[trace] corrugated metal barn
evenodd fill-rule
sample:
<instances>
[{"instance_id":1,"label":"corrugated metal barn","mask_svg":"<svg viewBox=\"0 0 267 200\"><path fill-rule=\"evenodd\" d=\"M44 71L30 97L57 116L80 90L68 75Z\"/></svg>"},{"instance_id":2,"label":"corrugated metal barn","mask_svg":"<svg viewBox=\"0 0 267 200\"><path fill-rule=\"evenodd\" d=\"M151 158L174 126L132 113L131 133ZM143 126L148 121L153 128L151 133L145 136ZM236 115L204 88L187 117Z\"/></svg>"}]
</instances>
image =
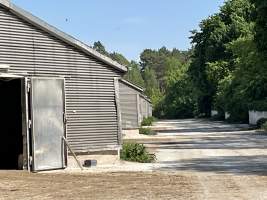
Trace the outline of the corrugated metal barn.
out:
<instances>
[{"instance_id":1,"label":"corrugated metal barn","mask_svg":"<svg viewBox=\"0 0 267 200\"><path fill-rule=\"evenodd\" d=\"M118 102L118 79L127 71L125 67L98 53L86 45L37 18L6 0L0 0L0 69L1 115L1 140L0 151L1 155L7 155L6 160L11 162L5 162L1 159L2 168L14 168L18 165L17 158L22 156L24 169L31 169L35 171L62 168L66 167L66 150L61 139L66 136L71 148L77 153L83 153L100 150L117 149L121 143L120 118Z\"/></svg>"},{"instance_id":2,"label":"corrugated metal barn","mask_svg":"<svg viewBox=\"0 0 267 200\"><path fill-rule=\"evenodd\" d=\"M152 116L152 105L150 101L143 93L143 89L125 80L121 79L120 78L119 85L119 91L120 107L121 113L122 129L134 129L138 128L141 124L142 121L145 117Z\"/></svg>"},{"instance_id":3,"label":"corrugated metal barn","mask_svg":"<svg viewBox=\"0 0 267 200\"><path fill-rule=\"evenodd\" d=\"M152 115L152 104L149 98L144 95L140 94L140 104L141 120L143 120L144 118L151 117Z\"/></svg>"}]
</instances>

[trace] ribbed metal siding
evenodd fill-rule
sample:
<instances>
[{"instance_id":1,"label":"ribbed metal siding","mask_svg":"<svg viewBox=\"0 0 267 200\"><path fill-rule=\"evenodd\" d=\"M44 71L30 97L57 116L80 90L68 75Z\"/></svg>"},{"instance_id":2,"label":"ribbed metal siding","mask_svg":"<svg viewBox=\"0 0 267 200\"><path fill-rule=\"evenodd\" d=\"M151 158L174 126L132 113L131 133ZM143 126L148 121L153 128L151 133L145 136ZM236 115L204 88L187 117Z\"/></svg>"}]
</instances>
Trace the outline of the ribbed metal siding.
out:
<instances>
[{"instance_id":1,"label":"ribbed metal siding","mask_svg":"<svg viewBox=\"0 0 267 200\"><path fill-rule=\"evenodd\" d=\"M152 104L148 102L148 116L152 117L151 116L153 115L153 109Z\"/></svg>"},{"instance_id":2,"label":"ribbed metal siding","mask_svg":"<svg viewBox=\"0 0 267 200\"><path fill-rule=\"evenodd\" d=\"M141 101L140 99L141 105L140 103L142 118L142 120L145 118L152 116L152 105L147 99L142 96L140 96Z\"/></svg>"},{"instance_id":3,"label":"ribbed metal siding","mask_svg":"<svg viewBox=\"0 0 267 200\"><path fill-rule=\"evenodd\" d=\"M139 99L138 101L139 96L139 92L130 87L124 83L123 82L119 82L120 101L121 111L122 128L125 129L133 128L137 128L139 125L138 113Z\"/></svg>"},{"instance_id":4,"label":"ribbed metal siding","mask_svg":"<svg viewBox=\"0 0 267 200\"><path fill-rule=\"evenodd\" d=\"M147 107L146 100L142 97L140 95L140 101L141 115L142 117L141 118L142 120L147 117Z\"/></svg>"},{"instance_id":5,"label":"ribbed metal siding","mask_svg":"<svg viewBox=\"0 0 267 200\"><path fill-rule=\"evenodd\" d=\"M92 150L100 150L107 147L118 145L118 129L114 90L114 77L120 77L121 74L112 68L102 63L52 36L17 17L0 6L0 63L4 64L8 64L12 66L10 72L14 74L28 73L29 76L38 76L49 77L64 76L66 79L66 106L68 122L67 125L67 137L73 149L77 152L84 152Z\"/></svg>"}]
</instances>

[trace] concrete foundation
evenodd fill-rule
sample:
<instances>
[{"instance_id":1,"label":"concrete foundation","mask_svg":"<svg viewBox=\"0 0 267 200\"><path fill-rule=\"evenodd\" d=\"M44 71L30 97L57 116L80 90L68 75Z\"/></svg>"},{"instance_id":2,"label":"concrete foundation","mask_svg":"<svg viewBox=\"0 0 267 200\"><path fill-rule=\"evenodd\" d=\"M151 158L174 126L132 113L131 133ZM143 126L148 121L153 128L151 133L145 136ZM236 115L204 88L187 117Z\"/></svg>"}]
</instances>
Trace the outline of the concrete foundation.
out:
<instances>
[{"instance_id":1,"label":"concrete foundation","mask_svg":"<svg viewBox=\"0 0 267 200\"><path fill-rule=\"evenodd\" d=\"M84 165L84 161L87 160L96 160L97 162L97 166L109 165L113 165L119 163L120 161L119 155L118 154L116 155L78 155L77 157L82 166ZM68 158L68 167L66 168L73 169L79 169L79 166L73 156L69 155Z\"/></svg>"},{"instance_id":2,"label":"concrete foundation","mask_svg":"<svg viewBox=\"0 0 267 200\"><path fill-rule=\"evenodd\" d=\"M124 138L126 138L131 135L139 135L139 129L125 129L127 130L122 130L123 139Z\"/></svg>"}]
</instances>

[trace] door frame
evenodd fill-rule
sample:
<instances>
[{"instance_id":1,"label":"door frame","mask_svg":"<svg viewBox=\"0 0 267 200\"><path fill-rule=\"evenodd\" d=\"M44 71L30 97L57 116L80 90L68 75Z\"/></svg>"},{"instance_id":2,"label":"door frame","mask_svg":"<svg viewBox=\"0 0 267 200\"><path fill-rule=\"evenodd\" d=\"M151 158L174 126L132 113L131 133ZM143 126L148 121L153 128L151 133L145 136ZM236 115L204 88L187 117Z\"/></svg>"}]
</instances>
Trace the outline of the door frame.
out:
<instances>
[{"instance_id":1,"label":"door frame","mask_svg":"<svg viewBox=\"0 0 267 200\"><path fill-rule=\"evenodd\" d=\"M29 152L29 142L28 115L28 105L27 86L27 81L25 77L23 76L13 74L9 73L0 73L0 79L15 79L20 80L21 84L21 91L20 89L21 95L21 120L21 125L22 131L21 129L22 139L22 157L20 158L18 158L18 162L23 161L22 162L18 164L22 164L22 166L18 166L23 170L27 170L30 171ZM19 161L19 159L23 159L21 160Z\"/></svg>"}]
</instances>

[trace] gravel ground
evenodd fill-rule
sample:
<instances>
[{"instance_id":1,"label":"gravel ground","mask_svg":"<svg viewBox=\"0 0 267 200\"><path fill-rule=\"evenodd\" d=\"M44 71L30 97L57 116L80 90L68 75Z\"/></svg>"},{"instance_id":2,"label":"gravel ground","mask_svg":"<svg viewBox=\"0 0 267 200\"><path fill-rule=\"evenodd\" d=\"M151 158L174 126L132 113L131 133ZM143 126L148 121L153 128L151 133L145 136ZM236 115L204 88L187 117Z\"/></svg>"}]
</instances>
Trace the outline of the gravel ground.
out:
<instances>
[{"instance_id":1,"label":"gravel ground","mask_svg":"<svg viewBox=\"0 0 267 200\"><path fill-rule=\"evenodd\" d=\"M125 162L117 162L113 165L105 165L81 172L77 170L69 171L69 170L46 173L31 174L17 171L0 171L0 200L5 199L112 199L118 200L123 199L171 199L222 200L241 199L262 200L267 199L267 134L257 132L252 130L247 130L247 125L231 125L218 122L210 122L203 120L177 120L175 121L164 121L154 124L159 135L150 137L130 137L126 139L142 142L148 147L150 151L156 153L157 162L152 164L137 164Z\"/></svg>"}]
</instances>

